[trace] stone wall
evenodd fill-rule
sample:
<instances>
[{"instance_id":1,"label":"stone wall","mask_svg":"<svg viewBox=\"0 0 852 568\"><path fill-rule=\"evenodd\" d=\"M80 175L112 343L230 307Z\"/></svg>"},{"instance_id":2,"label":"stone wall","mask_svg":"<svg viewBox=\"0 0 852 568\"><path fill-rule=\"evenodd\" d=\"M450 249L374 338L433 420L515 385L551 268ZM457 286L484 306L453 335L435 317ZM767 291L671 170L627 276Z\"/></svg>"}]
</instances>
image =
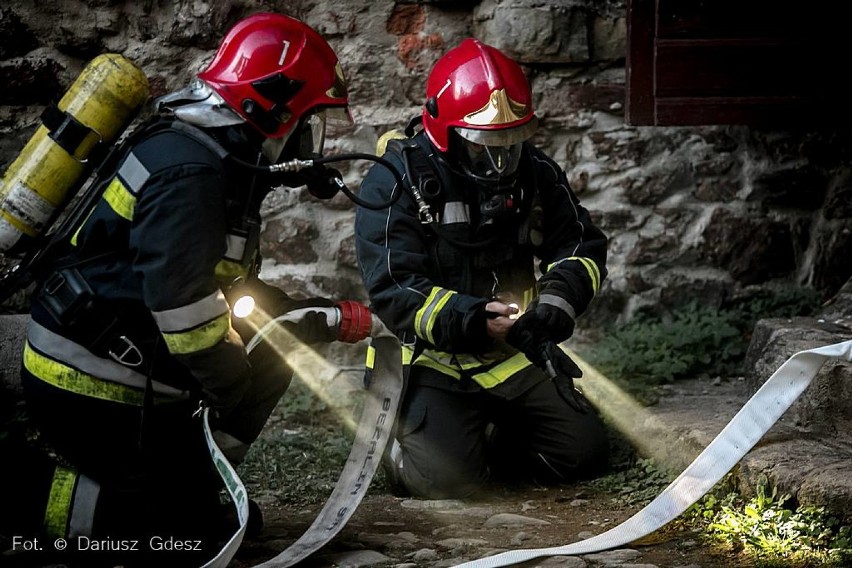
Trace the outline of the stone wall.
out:
<instances>
[{"instance_id":1,"label":"stone wall","mask_svg":"<svg viewBox=\"0 0 852 568\"><path fill-rule=\"evenodd\" d=\"M139 3L116 0L23 0L0 9L0 169L5 169L33 132L44 104L58 98L88 60L104 51L122 52L148 73L155 97L183 85L208 59L228 25L245 14L272 9L304 19L327 38L339 54L350 84L356 127L337 133L329 151L372 151L380 133L404 124L422 104L426 74L436 58L470 34L509 52L526 66L542 125L535 138L566 170L573 187L610 237L610 277L586 323L628 318L639 309L659 309L693 299L714 305L751 289L789 283L813 287L829 298L852 274L852 133L842 129L813 131L763 131L740 127L638 128L624 125L626 12L624 0L486 0L478 1L298 0L252 2L248 0L147 0ZM366 298L356 267L353 240L353 206L341 196L321 204L303 190L285 190L271 197L265 207L264 276L298 294ZM361 163L345 171L346 180L353 189L369 165Z\"/></svg>"}]
</instances>

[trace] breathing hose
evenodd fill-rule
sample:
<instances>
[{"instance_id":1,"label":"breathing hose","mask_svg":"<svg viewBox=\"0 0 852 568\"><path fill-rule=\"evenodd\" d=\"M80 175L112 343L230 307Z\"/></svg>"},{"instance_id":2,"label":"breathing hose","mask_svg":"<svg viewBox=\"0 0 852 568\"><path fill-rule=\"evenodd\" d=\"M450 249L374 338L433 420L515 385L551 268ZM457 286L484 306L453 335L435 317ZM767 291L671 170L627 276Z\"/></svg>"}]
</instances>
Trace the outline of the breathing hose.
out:
<instances>
[{"instance_id":1,"label":"breathing hose","mask_svg":"<svg viewBox=\"0 0 852 568\"><path fill-rule=\"evenodd\" d=\"M445 240L455 247L467 250L474 250L491 246L499 240L499 235L495 235L482 241L474 242L465 242L449 236L431 214L419 190L414 184L406 185L403 177L393 163L381 157L365 153L346 153L337 155L308 159L295 159L265 166L252 164L237 158L232 154L228 154L228 158L241 167L249 170L267 174L294 173L310 168L336 162L355 160L367 160L375 162L386 168L393 176L397 186L406 190L411 194L418 206L421 222L431 228L437 236ZM402 191L398 192L394 191L386 202L371 203L362 199L351 191L340 178L334 177L337 188L356 204L369 210L381 210L390 207L396 203L402 195ZM409 168L407 157L403 152L404 161L407 171ZM410 178L410 172L406 171Z\"/></svg>"},{"instance_id":2,"label":"breathing hose","mask_svg":"<svg viewBox=\"0 0 852 568\"><path fill-rule=\"evenodd\" d=\"M368 160L378 163L390 171L399 187L405 187L402 177L392 163L385 159L371 154L363 153L347 153L338 155L309 159L295 159L266 166L255 165L241 160L229 153L228 158L240 166L250 170L268 174L289 173L295 173L313 167L341 161L360 160ZM339 190L345 194L351 201L364 208L372 210L379 210L387 208L395 204L401 196L401 192L394 192L388 201L379 203L371 203L362 199L351 191L339 178L335 178Z\"/></svg>"}]
</instances>

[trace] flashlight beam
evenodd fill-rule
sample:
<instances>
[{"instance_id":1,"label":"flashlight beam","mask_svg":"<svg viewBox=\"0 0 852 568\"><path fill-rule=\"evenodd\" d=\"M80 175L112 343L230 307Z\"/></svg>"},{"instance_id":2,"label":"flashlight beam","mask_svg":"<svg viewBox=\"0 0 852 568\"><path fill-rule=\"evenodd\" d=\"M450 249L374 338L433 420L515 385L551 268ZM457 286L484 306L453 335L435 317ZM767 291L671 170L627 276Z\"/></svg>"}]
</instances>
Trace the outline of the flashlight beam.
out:
<instances>
[{"instance_id":1,"label":"flashlight beam","mask_svg":"<svg viewBox=\"0 0 852 568\"><path fill-rule=\"evenodd\" d=\"M664 422L651 411L637 402L627 393L570 349L565 349L571 358L576 362L583 372L581 383L583 393L589 400L618 431L624 435L643 456L653 458L667 469L673 471L679 470L695 456L696 450L681 440L669 425Z\"/></svg>"},{"instance_id":2,"label":"flashlight beam","mask_svg":"<svg viewBox=\"0 0 852 568\"><path fill-rule=\"evenodd\" d=\"M332 384L334 378L343 372L340 367L330 362L306 344L301 341L281 324L261 309L257 307L245 319L257 333L247 348L250 352L262 342L267 343L273 350L314 393L321 400L331 408L336 407L330 396L328 387ZM358 428L352 416L337 412L347 430L353 432Z\"/></svg>"}]
</instances>

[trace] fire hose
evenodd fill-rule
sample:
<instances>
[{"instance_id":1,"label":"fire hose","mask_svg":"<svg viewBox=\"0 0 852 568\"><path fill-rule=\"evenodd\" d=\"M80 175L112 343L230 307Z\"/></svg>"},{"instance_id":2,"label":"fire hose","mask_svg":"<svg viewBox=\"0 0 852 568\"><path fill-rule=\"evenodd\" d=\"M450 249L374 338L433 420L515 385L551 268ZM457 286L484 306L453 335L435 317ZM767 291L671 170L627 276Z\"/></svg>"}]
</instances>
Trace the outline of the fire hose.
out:
<instances>
[{"instance_id":1,"label":"fire hose","mask_svg":"<svg viewBox=\"0 0 852 568\"><path fill-rule=\"evenodd\" d=\"M649 504L624 522L605 532L585 540L558 547L509 551L456 565L456 568L496 568L524 562L546 556L566 556L586 554L612 549L637 540L657 530L676 518L709 491L743 458L807 388L827 360L838 359L852 362L852 340L796 353L780 366L714 439L684 471Z\"/></svg>"},{"instance_id":2,"label":"fire hose","mask_svg":"<svg viewBox=\"0 0 852 568\"><path fill-rule=\"evenodd\" d=\"M618 526L585 540L557 547L513 550L456 565L455 568L496 568L525 562L539 557L582 555L607 550L633 542L659 529L679 516L715 486L755 445L807 388L827 360L836 359L852 362L852 340L796 353L777 369L714 439L685 470L650 503ZM402 366L399 340L373 315L369 331L376 354L368 400L362 411L356 436L345 466L333 491L316 519L298 540L275 557L261 564L256 568L283 568L292 566L320 549L342 529L364 497L389 439L402 388ZM228 485L228 476L223 475L239 516L241 527L224 549L204 568L225 568L240 545L247 521L248 509L244 488L231 467L232 477L239 483ZM343 312L338 308L303 308L278 317L262 328L249 344L248 349L253 349L269 330L283 321L298 321L309 311L319 310L325 313L330 326L341 326ZM221 465L215 457L213 440L205 428L217 468Z\"/></svg>"},{"instance_id":3,"label":"fire hose","mask_svg":"<svg viewBox=\"0 0 852 568\"><path fill-rule=\"evenodd\" d=\"M302 308L285 313L262 326L246 346L247 352L251 351L285 322L299 322L308 312L319 312L325 314L329 328L337 330L338 340L353 343L369 336L375 352L370 381L366 386L367 398L362 409L355 438L345 465L333 490L317 517L299 539L273 558L259 565L258 568L283 568L292 566L319 550L343 528L366 494L390 437L402 389L402 358L399 340L382 322L362 305L355 302L340 302L337 306L326 308ZM240 527L214 559L205 564L203 568L225 568L236 553L241 543L248 521L248 501L245 488L233 468L216 445L211 434L205 410L205 434L213 461L223 480L237 511Z\"/></svg>"}]
</instances>

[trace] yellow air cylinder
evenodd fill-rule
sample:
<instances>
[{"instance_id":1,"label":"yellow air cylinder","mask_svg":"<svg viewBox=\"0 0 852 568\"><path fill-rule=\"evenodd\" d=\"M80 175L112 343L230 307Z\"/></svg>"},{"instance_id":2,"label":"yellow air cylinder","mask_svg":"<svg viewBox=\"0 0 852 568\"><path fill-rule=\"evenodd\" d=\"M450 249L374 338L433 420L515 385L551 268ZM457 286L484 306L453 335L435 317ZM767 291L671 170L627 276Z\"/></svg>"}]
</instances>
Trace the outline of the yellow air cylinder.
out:
<instances>
[{"instance_id":1,"label":"yellow air cylinder","mask_svg":"<svg viewBox=\"0 0 852 568\"><path fill-rule=\"evenodd\" d=\"M0 184L0 253L13 252L31 237L41 235L72 197L72 189L78 189L83 175L92 172L86 158L99 143L110 144L122 133L148 98L149 91L147 78L139 68L123 56L116 54L104 54L92 59L56 106L65 114L64 126L70 125L77 134L72 137L62 137L63 127L51 129L41 124L13 163L9 166Z\"/></svg>"}]
</instances>

